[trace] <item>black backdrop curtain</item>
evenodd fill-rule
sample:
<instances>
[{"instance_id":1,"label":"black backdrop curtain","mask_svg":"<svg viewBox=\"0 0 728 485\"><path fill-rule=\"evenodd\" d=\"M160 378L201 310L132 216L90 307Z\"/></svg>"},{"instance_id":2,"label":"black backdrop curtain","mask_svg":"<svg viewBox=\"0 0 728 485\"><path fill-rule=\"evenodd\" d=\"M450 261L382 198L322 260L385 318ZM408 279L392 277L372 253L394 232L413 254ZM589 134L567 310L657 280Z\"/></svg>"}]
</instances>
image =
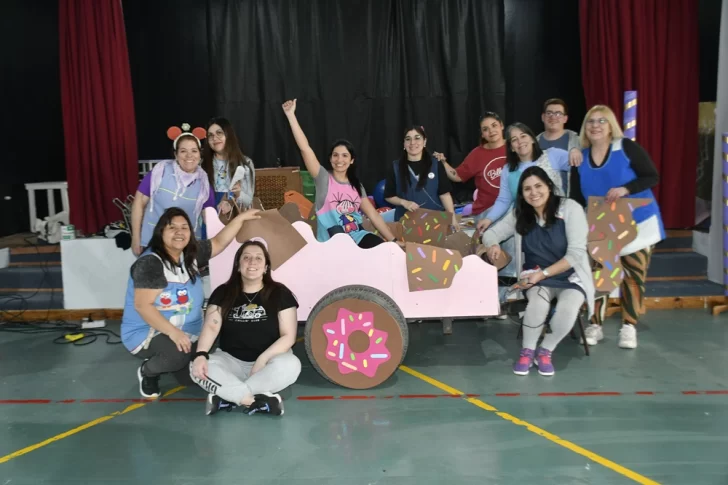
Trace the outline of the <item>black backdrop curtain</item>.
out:
<instances>
[{"instance_id":1,"label":"black backdrop curtain","mask_svg":"<svg viewBox=\"0 0 728 485\"><path fill-rule=\"evenodd\" d=\"M505 0L505 76L507 89L506 108L506 122L511 123L517 121L523 122L537 134L544 130L541 116L543 102L550 98L562 98L568 105L570 114L565 128L579 132L586 111L584 92L582 85L580 41L579 10L579 0L540 1L528 0Z\"/></svg>"},{"instance_id":2,"label":"black backdrop curtain","mask_svg":"<svg viewBox=\"0 0 728 485\"><path fill-rule=\"evenodd\" d=\"M298 98L297 117L320 160L326 165L331 142L338 137L350 139L356 147L362 181L369 190L384 176L386 164L399 157L403 147L403 128L413 123L424 126L428 136L428 148L446 152L454 160L459 160L478 143L478 116L487 109L503 112L505 96L502 62L502 2L497 0L427 1L408 0L332 2L325 0L246 0L208 3L209 51L216 113L230 118L257 166L301 165L300 156L280 106L285 99Z\"/></svg>"},{"instance_id":3,"label":"black backdrop curtain","mask_svg":"<svg viewBox=\"0 0 728 485\"><path fill-rule=\"evenodd\" d=\"M479 141L478 117L486 110L505 111L505 85L503 69L503 0L420 1L416 0L379 0L345 2L280 0L208 0L205 13L201 15L202 3L167 1L146 3L127 0L125 6L133 73L157 69L159 78L149 87L141 75L135 78L135 102L140 113L139 136L142 159L161 156L145 152L145 146L164 156L170 151L163 132L168 126L185 120L196 126L214 115L228 117L234 124L244 150L259 167L303 165L280 106L286 98L298 98L297 115L319 159L327 165L330 145L338 136L349 139L356 147L362 181L369 191L384 175L387 164L401 155L404 127L412 123L423 124L428 134L428 148L446 153L450 159L458 163ZM184 45L173 45L173 39L187 39ZM142 120L142 113L155 114ZM157 32L160 25L168 32Z\"/></svg>"}]
</instances>

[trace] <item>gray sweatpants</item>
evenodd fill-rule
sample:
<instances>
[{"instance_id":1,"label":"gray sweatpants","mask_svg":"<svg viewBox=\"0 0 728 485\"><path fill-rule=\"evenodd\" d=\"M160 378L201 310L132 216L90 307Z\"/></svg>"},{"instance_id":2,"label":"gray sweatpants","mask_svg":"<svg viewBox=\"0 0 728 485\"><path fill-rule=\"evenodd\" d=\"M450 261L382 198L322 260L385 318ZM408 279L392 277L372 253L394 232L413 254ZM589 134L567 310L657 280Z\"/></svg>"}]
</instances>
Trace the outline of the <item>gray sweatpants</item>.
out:
<instances>
[{"instance_id":1,"label":"gray sweatpants","mask_svg":"<svg viewBox=\"0 0 728 485\"><path fill-rule=\"evenodd\" d=\"M245 398L265 392L278 392L293 384L301 373L301 361L290 351L272 357L265 367L251 376L250 372L255 362L244 362L219 349L218 348L214 353L210 354L208 365L208 379L199 379L194 376L191 377L198 385L210 393L214 394L227 401L238 404Z\"/></svg>"},{"instance_id":2,"label":"gray sweatpants","mask_svg":"<svg viewBox=\"0 0 728 485\"><path fill-rule=\"evenodd\" d=\"M523 348L535 349L539 338L543 330L543 325L549 313L551 300L557 299L555 311L550 321L551 333L545 336L540 346L547 350L553 351L563 338L568 334L575 324L578 313L585 300L584 294L577 289L552 288L540 286L535 286L527 290L526 294L528 301L523 322Z\"/></svg>"}]
</instances>

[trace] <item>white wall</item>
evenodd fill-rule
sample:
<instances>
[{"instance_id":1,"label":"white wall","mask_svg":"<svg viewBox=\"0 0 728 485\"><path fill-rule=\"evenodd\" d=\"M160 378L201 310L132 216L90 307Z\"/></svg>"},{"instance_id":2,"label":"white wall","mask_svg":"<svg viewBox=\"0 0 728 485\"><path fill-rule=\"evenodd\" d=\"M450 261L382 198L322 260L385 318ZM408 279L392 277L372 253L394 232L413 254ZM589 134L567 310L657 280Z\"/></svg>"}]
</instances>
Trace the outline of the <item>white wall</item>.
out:
<instances>
[{"instance_id":1,"label":"white wall","mask_svg":"<svg viewBox=\"0 0 728 485\"><path fill-rule=\"evenodd\" d=\"M722 138L722 133L728 132L728 0L723 0L721 15L720 38L717 85L714 165L713 178L713 190L710 235L710 247L708 276L710 280L719 283L723 284L723 209L725 205L723 201L723 185L722 181L723 173Z\"/></svg>"}]
</instances>

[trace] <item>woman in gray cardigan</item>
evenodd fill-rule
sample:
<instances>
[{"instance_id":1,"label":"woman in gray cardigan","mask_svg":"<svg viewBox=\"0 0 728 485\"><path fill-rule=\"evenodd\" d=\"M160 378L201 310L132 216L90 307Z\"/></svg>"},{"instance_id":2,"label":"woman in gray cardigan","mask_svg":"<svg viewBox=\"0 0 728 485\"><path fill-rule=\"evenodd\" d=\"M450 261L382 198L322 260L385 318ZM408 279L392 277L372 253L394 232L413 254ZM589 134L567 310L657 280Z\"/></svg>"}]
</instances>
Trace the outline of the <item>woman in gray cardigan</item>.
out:
<instances>
[{"instance_id":1,"label":"woman in gray cardigan","mask_svg":"<svg viewBox=\"0 0 728 485\"><path fill-rule=\"evenodd\" d=\"M517 268L522 269L518 286L525 294L528 301L523 323L523 340L521 353L514 366L514 374L527 375L531 366L535 363L540 374L549 376L555 374L551 359L552 352L573 326L581 306L586 300L591 318L594 306L594 286L587 246L588 226L583 208L576 202L556 195L554 183L542 168L534 165L524 171L519 181L515 207L501 220L486 231L483 238L490 260L495 261L502 251L497 243L515 235ZM555 312L550 321L551 333L546 335L540 346L536 348L545 321L548 316L551 302L557 300Z\"/></svg>"}]
</instances>

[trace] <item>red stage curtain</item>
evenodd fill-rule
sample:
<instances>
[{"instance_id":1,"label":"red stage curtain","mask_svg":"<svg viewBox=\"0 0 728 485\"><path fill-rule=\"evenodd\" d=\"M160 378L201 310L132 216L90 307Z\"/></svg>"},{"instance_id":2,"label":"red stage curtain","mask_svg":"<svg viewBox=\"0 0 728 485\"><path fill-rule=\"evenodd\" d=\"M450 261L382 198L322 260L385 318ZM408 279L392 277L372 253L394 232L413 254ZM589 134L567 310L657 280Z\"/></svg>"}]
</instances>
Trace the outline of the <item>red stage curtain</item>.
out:
<instances>
[{"instance_id":1,"label":"red stage curtain","mask_svg":"<svg viewBox=\"0 0 728 485\"><path fill-rule=\"evenodd\" d=\"M110 222L123 219L122 213L111 201L116 197L124 199L135 190L138 183L138 165L135 121L132 88L121 0L59 0L59 13L61 95L64 131L67 181L69 190L70 222L86 233L94 233Z\"/></svg>"},{"instance_id":2,"label":"red stage curtain","mask_svg":"<svg viewBox=\"0 0 728 485\"><path fill-rule=\"evenodd\" d=\"M622 120L624 90L638 91L637 118L637 140L650 154L660 173L660 183L655 190L667 228L693 227L695 219L696 171L698 152L699 55L698 26L698 2L694 0L580 0L580 17L582 65L582 79L588 108L596 104L606 104L614 110L619 120Z\"/></svg>"}]
</instances>

